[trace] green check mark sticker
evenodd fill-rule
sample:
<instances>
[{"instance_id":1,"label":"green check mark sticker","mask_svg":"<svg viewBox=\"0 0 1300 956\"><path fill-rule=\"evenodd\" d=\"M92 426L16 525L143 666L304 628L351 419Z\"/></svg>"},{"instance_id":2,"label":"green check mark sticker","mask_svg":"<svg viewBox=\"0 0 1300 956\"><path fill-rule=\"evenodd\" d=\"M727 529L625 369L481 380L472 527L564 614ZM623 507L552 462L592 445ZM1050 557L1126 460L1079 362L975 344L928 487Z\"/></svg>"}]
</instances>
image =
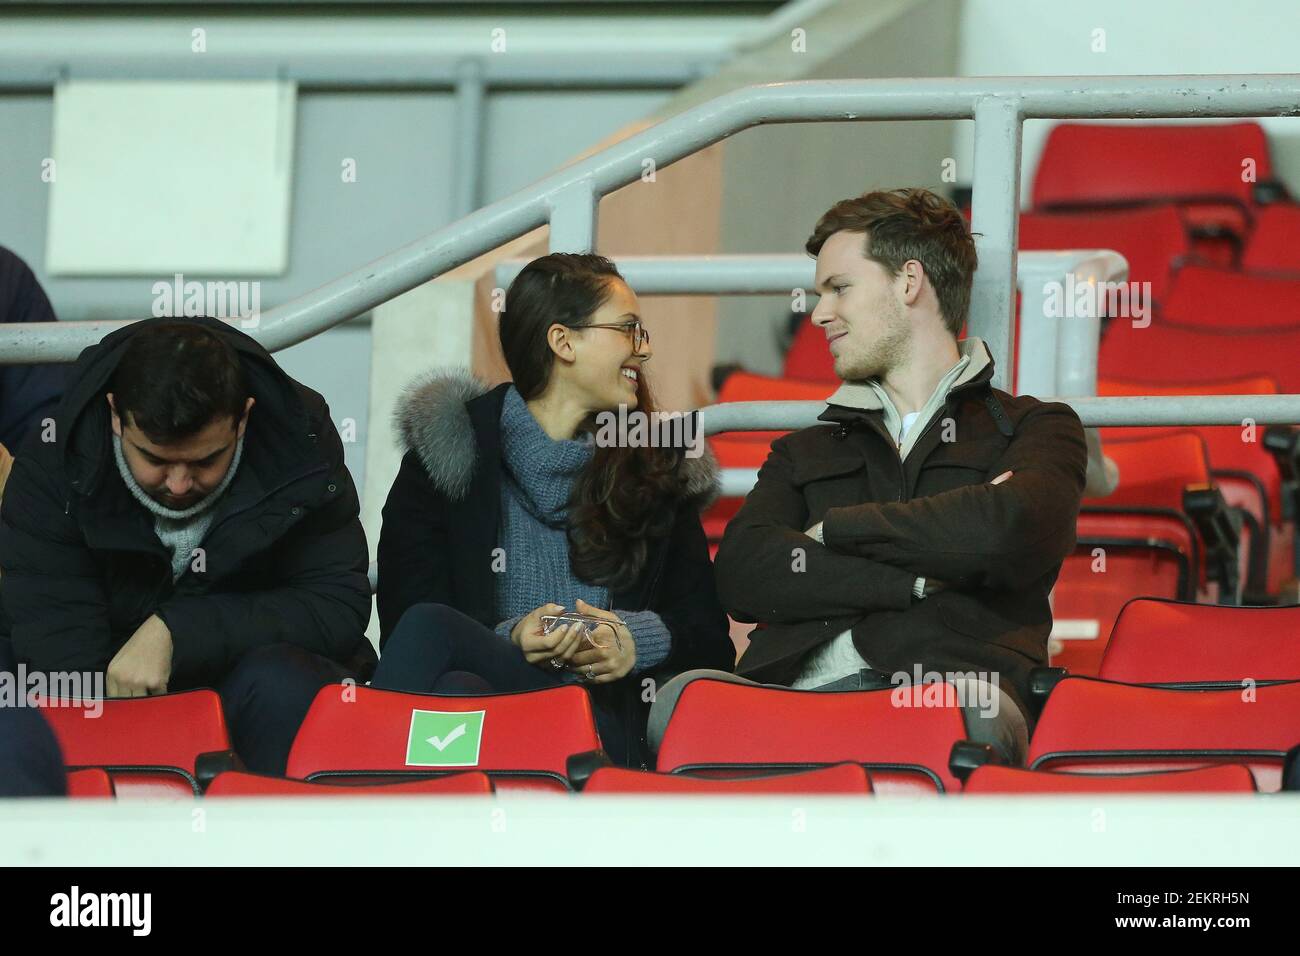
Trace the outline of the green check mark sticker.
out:
<instances>
[{"instance_id":1,"label":"green check mark sticker","mask_svg":"<svg viewBox=\"0 0 1300 956\"><path fill-rule=\"evenodd\" d=\"M413 710L408 738L406 766L443 767L465 767L478 765L485 711L448 712Z\"/></svg>"}]
</instances>

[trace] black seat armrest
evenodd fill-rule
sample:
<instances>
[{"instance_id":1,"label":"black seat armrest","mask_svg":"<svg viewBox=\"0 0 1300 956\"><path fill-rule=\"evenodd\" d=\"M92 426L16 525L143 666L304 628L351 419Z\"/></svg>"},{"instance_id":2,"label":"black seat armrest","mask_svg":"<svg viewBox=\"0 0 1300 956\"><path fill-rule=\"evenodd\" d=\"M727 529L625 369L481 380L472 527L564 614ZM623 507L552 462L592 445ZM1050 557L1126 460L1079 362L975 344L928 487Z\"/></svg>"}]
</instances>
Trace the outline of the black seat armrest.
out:
<instances>
[{"instance_id":1,"label":"black seat armrest","mask_svg":"<svg viewBox=\"0 0 1300 956\"><path fill-rule=\"evenodd\" d=\"M566 763L566 775L572 787L577 791L581 791L594 772L601 767L613 766L613 762L606 752L598 749L568 756Z\"/></svg>"},{"instance_id":2,"label":"black seat armrest","mask_svg":"<svg viewBox=\"0 0 1300 956\"><path fill-rule=\"evenodd\" d=\"M950 752L949 767L952 774L964 784L972 772L978 767L988 765L1003 765L1006 761L988 744L980 744L967 740L960 740L954 743Z\"/></svg>"},{"instance_id":3,"label":"black seat armrest","mask_svg":"<svg viewBox=\"0 0 1300 956\"><path fill-rule=\"evenodd\" d=\"M1187 486L1183 492L1183 510L1195 524L1206 549L1205 554L1208 576L1220 584L1219 604L1239 604L1240 567L1239 552L1241 529L1241 515L1236 511L1228 507L1218 487L1212 484Z\"/></svg>"},{"instance_id":4,"label":"black seat armrest","mask_svg":"<svg viewBox=\"0 0 1300 956\"><path fill-rule=\"evenodd\" d=\"M195 760L195 778L204 792L215 777L222 772L231 771L243 771L245 767L242 761L234 751L216 751L199 754Z\"/></svg>"},{"instance_id":5,"label":"black seat armrest","mask_svg":"<svg viewBox=\"0 0 1300 956\"><path fill-rule=\"evenodd\" d=\"M1029 677L1030 704L1036 714L1041 713L1042 709L1055 686L1062 680L1069 676L1066 668L1058 667L1038 667L1031 670Z\"/></svg>"}]
</instances>

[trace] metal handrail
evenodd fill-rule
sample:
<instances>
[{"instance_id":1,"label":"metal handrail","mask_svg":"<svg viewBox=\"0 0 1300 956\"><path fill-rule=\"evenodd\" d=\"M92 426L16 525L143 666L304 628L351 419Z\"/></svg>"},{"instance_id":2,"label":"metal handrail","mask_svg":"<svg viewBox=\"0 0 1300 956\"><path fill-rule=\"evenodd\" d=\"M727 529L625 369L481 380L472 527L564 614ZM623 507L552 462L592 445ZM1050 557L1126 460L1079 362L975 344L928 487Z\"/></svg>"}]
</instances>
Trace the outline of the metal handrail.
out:
<instances>
[{"instance_id":1,"label":"metal handrail","mask_svg":"<svg viewBox=\"0 0 1300 956\"><path fill-rule=\"evenodd\" d=\"M1022 123L1026 118L1087 118L1277 116L1300 114L1300 74L1264 75L878 79L803 81L743 87L673 116L346 275L264 313L254 335L272 352L293 345L374 307L543 224L551 223L551 250L590 251L594 240L597 203L602 196L641 177L649 160L659 169L749 127L771 123L883 120L975 120L975 165L972 180L974 230L980 234L981 265L973 297L971 331L987 341L1001 370L1013 347L1014 266ZM69 360L125 322L67 322L0 327L0 365Z\"/></svg>"},{"instance_id":2,"label":"metal handrail","mask_svg":"<svg viewBox=\"0 0 1300 956\"><path fill-rule=\"evenodd\" d=\"M1099 310L1090 315L1074 315L1065 325L1046 312L1048 285L1062 287L1070 277L1102 288L1128 279L1128 263L1118 252L1098 249L1018 252L1016 281L1023 297L1017 375L1017 391L1030 394L1095 395L1101 322ZM816 262L805 254L737 254L733 255L667 255L619 256L614 260L622 276L639 295L772 295L812 297ZM507 288L529 260L514 257L497 263L494 276L498 287ZM792 311L808 311L807 305L791 302Z\"/></svg>"},{"instance_id":3,"label":"metal handrail","mask_svg":"<svg viewBox=\"0 0 1300 956\"><path fill-rule=\"evenodd\" d=\"M1085 427L1131 426L1169 426L1193 423L1203 425L1289 424L1300 422L1300 395L1255 394L1250 395L1176 396L1074 397L1046 398L1042 400L1063 402L1074 409ZM818 424L817 418L827 407L824 401L752 401L716 404L699 409L701 429L706 436L739 431L789 431ZM834 385L827 385L827 395L834 391Z\"/></svg>"}]
</instances>

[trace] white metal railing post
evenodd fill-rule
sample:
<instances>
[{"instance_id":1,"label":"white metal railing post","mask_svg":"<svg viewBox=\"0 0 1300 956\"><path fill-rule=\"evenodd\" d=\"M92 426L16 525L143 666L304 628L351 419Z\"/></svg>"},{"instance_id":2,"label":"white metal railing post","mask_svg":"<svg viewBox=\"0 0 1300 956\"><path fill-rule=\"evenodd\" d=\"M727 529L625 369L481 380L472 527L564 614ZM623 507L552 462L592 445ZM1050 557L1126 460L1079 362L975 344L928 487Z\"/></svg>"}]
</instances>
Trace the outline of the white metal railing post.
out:
<instances>
[{"instance_id":1,"label":"white metal railing post","mask_svg":"<svg viewBox=\"0 0 1300 956\"><path fill-rule=\"evenodd\" d=\"M549 203L550 215L549 252L588 253L594 250L597 225L597 210L599 198L590 179L583 179L567 187L553 196Z\"/></svg>"},{"instance_id":2,"label":"white metal railing post","mask_svg":"<svg viewBox=\"0 0 1300 956\"><path fill-rule=\"evenodd\" d=\"M454 217L460 220L480 206L479 188L481 177L486 94L486 87L482 62L477 59L469 59L457 65L455 90L456 134L452 205Z\"/></svg>"},{"instance_id":3,"label":"white metal railing post","mask_svg":"<svg viewBox=\"0 0 1300 956\"><path fill-rule=\"evenodd\" d=\"M1098 361L1103 307L1108 298L1103 293L1113 283L1128 283L1128 264L1117 252L1101 253L1077 265L1073 273L1075 284L1086 283L1094 289L1091 304L1083 313L1060 321L1059 345L1055 354L1056 374L1055 395L1071 397L1097 396ZM1115 322L1130 321L1126 316L1116 315L1111 319Z\"/></svg>"},{"instance_id":4,"label":"white metal railing post","mask_svg":"<svg viewBox=\"0 0 1300 956\"><path fill-rule=\"evenodd\" d=\"M972 174L972 221L980 262L974 279L969 320L970 333L987 342L995 362L994 386L1011 392L1011 358L1015 353L1015 285L1023 112L1019 97L993 96L981 99L975 104L974 163Z\"/></svg>"},{"instance_id":5,"label":"white metal railing post","mask_svg":"<svg viewBox=\"0 0 1300 956\"><path fill-rule=\"evenodd\" d=\"M1036 251L1020 253L1017 264L1018 285L1021 293L1016 393L1034 395L1094 395L1100 326L1098 293L1107 288L1102 284L1123 282L1129 273L1125 258L1110 250L1063 250L1059 252Z\"/></svg>"}]
</instances>

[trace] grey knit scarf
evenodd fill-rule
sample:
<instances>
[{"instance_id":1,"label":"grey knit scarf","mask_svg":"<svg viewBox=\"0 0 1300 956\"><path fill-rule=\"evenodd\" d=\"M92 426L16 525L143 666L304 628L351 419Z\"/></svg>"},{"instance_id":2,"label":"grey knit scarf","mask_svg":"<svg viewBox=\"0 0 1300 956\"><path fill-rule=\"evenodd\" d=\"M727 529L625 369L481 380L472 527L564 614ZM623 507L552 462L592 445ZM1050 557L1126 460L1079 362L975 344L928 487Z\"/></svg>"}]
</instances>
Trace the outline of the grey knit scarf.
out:
<instances>
[{"instance_id":1,"label":"grey knit scarf","mask_svg":"<svg viewBox=\"0 0 1300 956\"><path fill-rule=\"evenodd\" d=\"M241 459L244 441L243 435L237 441L234 456L223 480L209 495L185 509L170 509L153 499L136 481L125 459L120 437L114 434L113 447L118 469L126 486L136 500L154 515L154 529L160 540L169 550L174 583L183 574L214 519L213 507L225 492L233 480Z\"/></svg>"},{"instance_id":2,"label":"grey knit scarf","mask_svg":"<svg viewBox=\"0 0 1300 956\"><path fill-rule=\"evenodd\" d=\"M568 556L567 503L575 477L590 460L595 449L584 440L551 440L532 414L513 384L506 393L501 420L502 478L500 544L505 553L505 570L496 576L496 598L498 618L507 618L526 613L553 600L573 610L577 597L602 608L608 605L608 589L580 581L571 572Z\"/></svg>"}]
</instances>

